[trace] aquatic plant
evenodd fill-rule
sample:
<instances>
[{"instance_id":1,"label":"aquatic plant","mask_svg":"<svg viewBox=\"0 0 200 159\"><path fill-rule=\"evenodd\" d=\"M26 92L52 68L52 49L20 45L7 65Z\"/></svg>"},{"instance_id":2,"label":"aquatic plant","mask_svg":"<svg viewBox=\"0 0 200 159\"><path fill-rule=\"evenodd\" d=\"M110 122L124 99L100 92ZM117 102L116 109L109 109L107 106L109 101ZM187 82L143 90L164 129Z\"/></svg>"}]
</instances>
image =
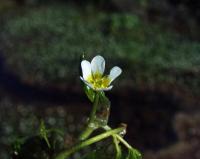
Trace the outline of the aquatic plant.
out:
<instances>
[{"instance_id":1,"label":"aquatic plant","mask_svg":"<svg viewBox=\"0 0 200 159\"><path fill-rule=\"evenodd\" d=\"M113 142L115 153L115 159L141 159L141 155L139 151L134 148L123 138L126 133L127 124L122 124L117 128L112 128L108 125L108 121L110 113L110 106L111 104L109 100L106 96L104 91L111 90L113 86L110 85L112 81L118 77L122 72L121 68L117 66L113 67L110 72L108 76L103 75L105 68L105 61L102 56L98 55L92 59L91 63L83 58L82 63L81 61L82 75L80 78L83 82L83 87L86 94L89 99L93 104L92 110L87 122L87 126L77 139L76 138L77 142L69 148L65 148L65 146L60 147L55 144L58 143L58 138L55 137L55 133L58 136L63 136L65 133L53 128L47 129L43 121L41 121L39 134L35 135L36 136L26 138L23 142L19 140L15 143L14 149L14 156L20 159L27 158L27 153L23 153L23 147L27 148L30 145L38 145L35 152L32 152L32 148L31 150L25 150L30 152L32 158L36 158L49 159L49 158L56 159L67 159L73 154L80 150L105 139L111 137ZM89 159L101 158L104 159L111 159L111 157L107 157L104 153L100 153L95 149L90 152L82 157L80 158ZM94 134L95 132L98 133L97 129L98 130L104 131L99 134Z\"/></svg>"}]
</instances>

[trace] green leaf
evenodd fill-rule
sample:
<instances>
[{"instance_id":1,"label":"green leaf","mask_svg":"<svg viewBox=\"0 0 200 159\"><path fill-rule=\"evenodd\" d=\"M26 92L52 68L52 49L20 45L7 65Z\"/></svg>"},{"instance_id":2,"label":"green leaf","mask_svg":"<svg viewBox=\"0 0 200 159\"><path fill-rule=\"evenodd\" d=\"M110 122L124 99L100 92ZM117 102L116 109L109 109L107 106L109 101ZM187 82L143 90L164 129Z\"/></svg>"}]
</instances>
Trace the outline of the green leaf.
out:
<instances>
[{"instance_id":1,"label":"green leaf","mask_svg":"<svg viewBox=\"0 0 200 159\"><path fill-rule=\"evenodd\" d=\"M132 148L128 150L128 154L126 158L127 159L142 159L142 155L141 154L138 150Z\"/></svg>"},{"instance_id":2,"label":"green leaf","mask_svg":"<svg viewBox=\"0 0 200 159\"><path fill-rule=\"evenodd\" d=\"M49 143L48 136L48 130L47 130L43 120L41 120L39 133L40 137L42 137L46 142L49 148L51 148L50 141Z\"/></svg>"},{"instance_id":3,"label":"green leaf","mask_svg":"<svg viewBox=\"0 0 200 159\"><path fill-rule=\"evenodd\" d=\"M88 98L91 102L94 102L95 96L95 92L93 91L94 90L89 87L89 85L88 87L85 83L83 87L86 94Z\"/></svg>"}]
</instances>

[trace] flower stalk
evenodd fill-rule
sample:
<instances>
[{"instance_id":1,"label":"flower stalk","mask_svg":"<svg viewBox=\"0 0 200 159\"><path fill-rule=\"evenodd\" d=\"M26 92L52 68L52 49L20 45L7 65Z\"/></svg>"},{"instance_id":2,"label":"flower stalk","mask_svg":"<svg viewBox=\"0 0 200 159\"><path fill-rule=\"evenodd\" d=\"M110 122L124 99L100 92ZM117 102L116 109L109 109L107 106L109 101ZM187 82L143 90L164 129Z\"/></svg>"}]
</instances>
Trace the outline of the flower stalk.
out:
<instances>
[{"instance_id":1,"label":"flower stalk","mask_svg":"<svg viewBox=\"0 0 200 159\"><path fill-rule=\"evenodd\" d=\"M115 135L111 135L113 136L113 142L115 146L116 154L116 159L120 159L121 157L121 150L119 144L119 142Z\"/></svg>"},{"instance_id":2,"label":"flower stalk","mask_svg":"<svg viewBox=\"0 0 200 159\"><path fill-rule=\"evenodd\" d=\"M56 156L55 159L65 159L69 158L69 156L83 148L90 145L100 141L106 138L111 137L113 138L113 142L115 147L116 153L115 159L120 159L122 155L122 151L120 143L124 145L128 150L128 154L127 158L141 159L140 153L130 145L123 138L123 136L126 132L126 125L124 124L119 127L120 128L113 129L107 125L109 115L109 111L108 106L110 106L110 102L105 95L103 91L107 91L113 88L112 87L111 82L115 79L121 74L122 70L117 66L112 68L109 75L103 75L105 67L105 61L103 57L98 55L93 58L91 62L84 60L81 62L82 74L81 79L87 88L85 92L88 97L93 103L93 107L88 120L86 129L83 131L79 137L79 143L67 150L63 151ZM105 132L90 138L89 138L92 132L99 128L103 128ZM99 114L99 109L101 112L101 117ZM100 122L100 120L105 120L105 122Z\"/></svg>"},{"instance_id":3,"label":"flower stalk","mask_svg":"<svg viewBox=\"0 0 200 159\"><path fill-rule=\"evenodd\" d=\"M87 139L90 135L96 128L96 127L94 123L95 117L96 117L96 113L98 105L99 99L99 92L95 92L95 97L92 110L90 116L86 129L83 131L79 138L79 140L82 140L80 141Z\"/></svg>"},{"instance_id":4,"label":"flower stalk","mask_svg":"<svg viewBox=\"0 0 200 159\"><path fill-rule=\"evenodd\" d=\"M95 97L92 111L90 115L89 122L90 123L94 122L95 118L98 105L99 101L99 95L100 97L99 92L95 92Z\"/></svg>"},{"instance_id":5,"label":"flower stalk","mask_svg":"<svg viewBox=\"0 0 200 159\"><path fill-rule=\"evenodd\" d=\"M125 129L122 127L114 129L113 129L105 132L101 134L86 140L82 142L77 145L66 151L61 152L55 159L66 159L72 154L76 152L85 147L97 142L109 137L115 134L117 134L123 131Z\"/></svg>"},{"instance_id":6,"label":"flower stalk","mask_svg":"<svg viewBox=\"0 0 200 159\"><path fill-rule=\"evenodd\" d=\"M116 138L118 140L126 147L129 149L133 149L133 148L129 143L128 145L128 141L127 143L119 134L113 134L113 139L114 137L116 141ZM103 126L104 130L109 131L113 129L107 125L104 127ZM125 131L125 128L124 129Z\"/></svg>"}]
</instances>

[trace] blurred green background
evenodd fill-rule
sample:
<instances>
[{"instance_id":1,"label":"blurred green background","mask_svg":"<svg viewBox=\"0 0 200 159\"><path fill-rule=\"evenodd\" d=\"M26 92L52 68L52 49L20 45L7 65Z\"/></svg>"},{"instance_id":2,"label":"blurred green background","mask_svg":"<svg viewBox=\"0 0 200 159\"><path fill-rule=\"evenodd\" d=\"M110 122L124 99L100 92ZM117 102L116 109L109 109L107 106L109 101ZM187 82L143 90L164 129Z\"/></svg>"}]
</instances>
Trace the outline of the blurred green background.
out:
<instances>
[{"instance_id":1,"label":"blurred green background","mask_svg":"<svg viewBox=\"0 0 200 159\"><path fill-rule=\"evenodd\" d=\"M83 53L89 61L93 56L99 54L105 57L107 72L114 65L119 65L123 70L123 74L115 81L113 90L107 93L112 102L110 124L116 126L122 122L129 124L126 138L130 143L142 151L145 159L163 159L167 158L174 159L199 159L200 131L199 106L200 78L200 2L196 0L106 0L77 0L73 1L69 0L48 1L44 0L0 0L0 94L0 158L8 159L11 151L11 144L17 136L27 136L36 131L39 124L39 119L44 119L49 127L55 126L63 129L74 138L83 126L79 122L83 123L91 108L82 90L80 80L80 59ZM73 158L81 158L79 153Z\"/></svg>"}]
</instances>

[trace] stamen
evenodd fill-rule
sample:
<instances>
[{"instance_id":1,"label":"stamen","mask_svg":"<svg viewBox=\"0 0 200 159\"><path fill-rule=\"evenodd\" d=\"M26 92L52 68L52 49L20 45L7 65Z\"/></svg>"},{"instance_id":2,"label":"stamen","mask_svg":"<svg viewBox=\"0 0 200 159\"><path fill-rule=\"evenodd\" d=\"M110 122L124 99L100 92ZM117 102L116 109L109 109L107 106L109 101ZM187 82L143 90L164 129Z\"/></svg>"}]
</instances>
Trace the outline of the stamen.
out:
<instances>
[{"instance_id":1,"label":"stamen","mask_svg":"<svg viewBox=\"0 0 200 159\"><path fill-rule=\"evenodd\" d=\"M87 78L87 82L91 83L93 85L94 89L100 89L107 88L108 87L110 83L110 78L109 80L108 76L103 76L102 78L102 74L98 73L96 73L92 75Z\"/></svg>"}]
</instances>

